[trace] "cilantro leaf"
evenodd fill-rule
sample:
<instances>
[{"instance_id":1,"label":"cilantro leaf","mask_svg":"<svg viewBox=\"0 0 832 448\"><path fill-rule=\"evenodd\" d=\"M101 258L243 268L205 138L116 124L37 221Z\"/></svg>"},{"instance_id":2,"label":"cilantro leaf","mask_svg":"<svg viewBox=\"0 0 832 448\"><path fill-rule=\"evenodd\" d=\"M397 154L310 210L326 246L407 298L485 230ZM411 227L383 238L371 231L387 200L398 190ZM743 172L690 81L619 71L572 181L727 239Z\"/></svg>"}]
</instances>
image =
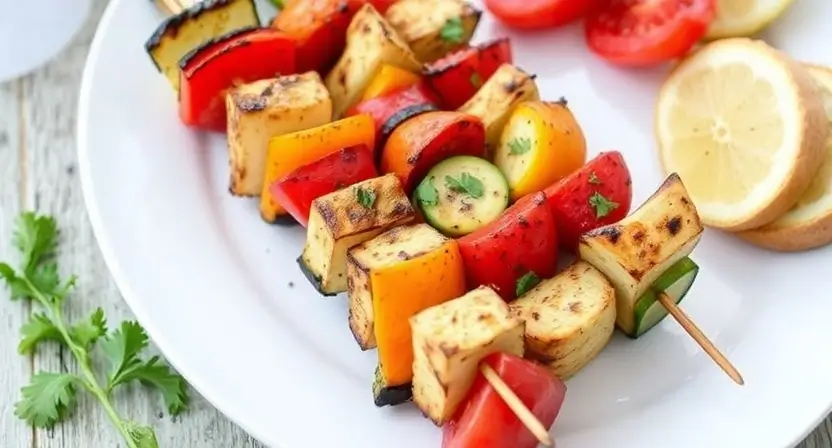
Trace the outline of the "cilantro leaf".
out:
<instances>
[{"instance_id":1,"label":"cilantro leaf","mask_svg":"<svg viewBox=\"0 0 832 448\"><path fill-rule=\"evenodd\" d=\"M515 292L517 297L521 296L539 284L541 280L533 271L529 271L524 275L517 280L516 285Z\"/></svg>"},{"instance_id":2,"label":"cilantro leaf","mask_svg":"<svg viewBox=\"0 0 832 448\"><path fill-rule=\"evenodd\" d=\"M595 210L596 218L602 218L606 216L619 206L619 204L615 202L611 201L596 191L589 199L589 203Z\"/></svg>"},{"instance_id":3,"label":"cilantro leaf","mask_svg":"<svg viewBox=\"0 0 832 448\"><path fill-rule=\"evenodd\" d=\"M34 287L44 295L52 302L58 303L62 300L63 296L62 292L59 288L60 282L57 263L53 261L49 261L44 263L35 265L27 275Z\"/></svg>"},{"instance_id":4,"label":"cilantro leaf","mask_svg":"<svg viewBox=\"0 0 832 448\"><path fill-rule=\"evenodd\" d=\"M70 330L71 337L80 345L85 348L88 348L107 332L106 320L102 308L97 308L90 316L87 320L75 324Z\"/></svg>"},{"instance_id":5,"label":"cilantro leaf","mask_svg":"<svg viewBox=\"0 0 832 448\"><path fill-rule=\"evenodd\" d=\"M5 263L0 263L0 276L4 279L6 284L10 291L10 297L12 300L32 298L33 292L26 283L23 278L19 277L12 267Z\"/></svg>"},{"instance_id":6,"label":"cilantro leaf","mask_svg":"<svg viewBox=\"0 0 832 448\"><path fill-rule=\"evenodd\" d=\"M431 176L427 180L422 182L417 188L417 197L420 203L424 206L436 206L439 202L439 197L438 192L434 184L435 177Z\"/></svg>"},{"instance_id":7,"label":"cilantro leaf","mask_svg":"<svg viewBox=\"0 0 832 448\"><path fill-rule=\"evenodd\" d=\"M364 207L369 209L372 208L376 200L376 193L371 189L367 189L360 187L356 187L355 192L356 198L359 203Z\"/></svg>"},{"instance_id":8,"label":"cilantro leaf","mask_svg":"<svg viewBox=\"0 0 832 448\"><path fill-rule=\"evenodd\" d=\"M509 148L510 148L509 155L519 155L524 154L530 151L532 146L531 139L527 138L515 138L508 142Z\"/></svg>"},{"instance_id":9,"label":"cilantro leaf","mask_svg":"<svg viewBox=\"0 0 832 448\"><path fill-rule=\"evenodd\" d=\"M148 426L143 426L131 421L124 421L122 423L131 441L138 448L157 448L159 447L155 432Z\"/></svg>"},{"instance_id":10,"label":"cilantro leaf","mask_svg":"<svg viewBox=\"0 0 832 448\"><path fill-rule=\"evenodd\" d=\"M15 404L15 415L38 428L50 428L57 422L63 419L75 404L76 393L75 386L77 379L74 375L43 372L39 372L32 377L30 384L22 389L22 399Z\"/></svg>"},{"instance_id":11,"label":"cilantro leaf","mask_svg":"<svg viewBox=\"0 0 832 448\"><path fill-rule=\"evenodd\" d=\"M21 339L18 345L18 352L21 354L27 354L33 352L38 343L45 341L51 341L64 342L64 338L58 329L49 317L42 313L33 313L28 322L21 327Z\"/></svg>"},{"instance_id":12,"label":"cilantro leaf","mask_svg":"<svg viewBox=\"0 0 832 448\"><path fill-rule=\"evenodd\" d=\"M591 171L589 175L588 181L590 184L599 185L603 182L599 179L594 171Z\"/></svg>"},{"instance_id":13,"label":"cilantro leaf","mask_svg":"<svg viewBox=\"0 0 832 448\"><path fill-rule=\"evenodd\" d=\"M125 371L121 378L121 383L125 383L135 380L140 381L143 385L158 389L170 414L177 415L186 409L189 401L186 384L183 378L170 369L167 365L161 364L158 356L154 356L147 361L135 365L130 369Z\"/></svg>"},{"instance_id":14,"label":"cilantro leaf","mask_svg":"<svg viewBox=\"0 0 832 448\"><path fill-rule=\"evenodd\" d=\"M457 178L450 176L445 176L446 186L451 190L460 193L464 193L475 199L483 196L484 192L484 186L481 180L473 176L466 172L464 172Z\"/></svg>"},{"instance_id":15,"label":"cilantro leaf","mask_svg":"<svg viewBox=\"0 0 832 448\"><path fill-rule=\"evenodd\" d=\"M270 0L271 3L279 10L283 10L285 6L284 1L285 0Z\"/></svg>"},{"instance_id":16,"label":"cilantro leaf","mask_svg":"<svg viewBox=\"0 0 832 448\"><path fill-rule=\"evenodd\" d=\"M475 87L476 88L480 88L482 85L482 79L479 73L475 72L471 74L470 79L471 85Z\"/></svg>"},{"instance_id":17,"label":"cilantro leaf","mask_svg":"<svg viewBox=\"0 0 832 448\"><path fill-rule=\"evenodd\" d=\"M21 253L21 267L25 274L29 274L37 264L54 254L57 247L58 233L56 221L50 216L39 216L32 212L27 212L20 215L16 221L13 236L13 244Z\"/></svg>"},{"instance_id":18,"label":"cilantro leaf","mask_svg":"<svg viewBox=\"0 0 832 448\"><path fill-rule=\"evenodd\" d=\"M136 368L142 362L139 356L140 352L146 348L148 344L148 336L142 327L136 321L125 321L121 323L120 328L116 329L102 339L101 346L111 364L111 369L108 378L108 384L107 389L110 390L125 381L123 377L125 373Z\"/></svg>"},{"instance_id":19,"label":"cilantro leaf","mask_svg":"<svg viewBox=\"0 0 832 448\"><path fill-rule=\"evenodd\" d=\"M462 19L458 17L447 19L440 31L440 35L441 39L448 43L455 44L463 43L465 32Z\"/></svg>"}]
</instances>

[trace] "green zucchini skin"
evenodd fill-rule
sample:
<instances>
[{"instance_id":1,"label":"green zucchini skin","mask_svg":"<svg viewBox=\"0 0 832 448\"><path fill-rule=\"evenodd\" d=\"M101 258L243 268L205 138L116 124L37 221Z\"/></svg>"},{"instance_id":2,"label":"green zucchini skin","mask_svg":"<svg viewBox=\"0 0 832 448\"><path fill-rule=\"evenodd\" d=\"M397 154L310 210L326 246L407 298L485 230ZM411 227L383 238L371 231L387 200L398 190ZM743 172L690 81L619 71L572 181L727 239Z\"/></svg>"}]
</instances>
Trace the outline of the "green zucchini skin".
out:
<instances>
[{"instance_id":1,"label":"green zucchini skin","mask_svg":"<svg viewBox=\"0 0 832 448\"><path fill-rule=\"evenodd\" d=\"M320 276L316 274L308 267L304 261L302 256L297 258L297 262L299 266L301 271L305 277L312 285L316 289L318 293L325 297L333 297L337 295L332 293L327 292L322 289L322 284Z\"/></svg>"},{"instance_id":2,"label":"green zucchini skin","mask_svg":"<svg viewBox=\"0 0 832 448\"><path fill-rule=\"evenodd\" d=\"M469 156L457 156L446 159L432 168L415 190L414 198L426 222L449 237L461 237L486 226L501 216L509 205L510 189L502 172L490 162L481 158ZM479 197L473 197L466 193L452 190L447 183L448 176L458 179L467 174L478 180L482 186L483 194ZM438 203L434 204L424 201L421 192L423 187L429 190L433 188L436 192Z\"/></svg>"},{"instance_id":3,"label":"green zucchini skin","mask_svg":"<svg viewBox=\"0 0 832 448\"><path fill-rule=\"evenodd\" d=\"M662 306L658 302L658 294L672 288L678 282L687 279L686 285L681 285L685 289L679 294L668 294L674 299L676 304L680 303L684 298L692 285L694 284L699 272L699 266L689 258L685 257L678 261L656 280L648 291L643 296L639 298L633 310L635 325L633 332L625 332L626 335L632 339L637 339L648 332L662 321L667 315L666 310L660 310L665 313L651 325L643 327L642 323L646 317L650 309L655 306Z\"/></svg>"},{"instance_id":4,"label":"green zucchini skin","mask_svg":"<svg viewBox=\"0 0 832 448\"><path fill-rule=\"evenodd\" d=\"M376 407L395 406L408 402L412 400L412 384L408 383L403 385L393 386L387 386L380 369L377 366L373 383L373 389L374 403Z\"/></svg>"}]
</instances>

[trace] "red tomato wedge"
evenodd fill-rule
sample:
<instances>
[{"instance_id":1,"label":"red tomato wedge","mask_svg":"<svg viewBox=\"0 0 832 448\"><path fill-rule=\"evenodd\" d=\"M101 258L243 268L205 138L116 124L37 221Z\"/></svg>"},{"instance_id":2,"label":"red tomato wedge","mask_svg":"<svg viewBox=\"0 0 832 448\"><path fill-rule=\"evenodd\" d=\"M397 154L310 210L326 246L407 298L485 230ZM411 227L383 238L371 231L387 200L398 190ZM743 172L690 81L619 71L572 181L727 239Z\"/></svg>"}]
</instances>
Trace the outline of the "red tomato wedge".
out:
<instances>
[{"instance_id":1,"label":"red tomato wedge","mask_svg":"<svg viewBox=\"0 0 832 448\"><path fill-rule=\"evenodd\" d=\"M531 432L526 428L482 375L478 374L464 402L455 415L443 428L442 448L537 448L538 442ZM482 360L493 368L509 387L547 429L551 428L559 413L566 394L566 385L542 366L534 362L511 355L496 352Z\"/></svg>"},{"instance_id":2,"label":"red tomato wedge","mask_svg":"<svg viewBox=\"0 0 832 448\"><path fill-rule=\"evenodd\" d=\"M390 6L399 0L368 0L380 13L384 14Z\"/></svg>"},{"instance_id":3,"label":"red tomato wedge","mask_svg":"<svg viewBox=\"0 0 832 448\"><path fill-rule=\"evenodd\" d=\"M600 153L576 172L547 188L545 192L549 206L557 224L559 244L564 250L576 252L579 238L582 234L599 227L620 221L629 213L632 199L632 182L630 173L623 157L618 151Z\"/></svg>"},{"instance_id":4,"label":"red tomato wedge","mask_svg":"<svg viewBox=\"0 0 832 448\"><path fill-rule=\"evenodd\" d=\"M355 13L365 4L367 0L289 0L283 9L272 22L271 26L284 32L296 40L298 49L297 54L297 62L298 72L318 71L323 77L337 61L346 46L346 31Z\"/></svg>"},{"instance_id":5,"label":"red tomato wedge","mask_svg":"<svg viewBox=\"0 0 832 448\"><path fill-rule=\"evenodd\" d=\"M270 194L301 224L306 227L308 222L310 210L313 200L347 186L378 176L373 159L373 151L363 145L343 149L330 154L310 164L300 167L270 186Z\"/></svg>"},{"instance_id":6,"label":"red tomato wedge","mask_svg":"<svg viewBox=\"0 0 832 448\"><path fill-rule=\"evenodd\" d=\"M458 109L477 93L479 89L498 69L503 63L514 63L509 38L501 38L473 47L465 48L452 53L426 66L424 72L424 76L431 86L439 95L445 108L449 110L454 110Z\"/></svg>"},{"instance_id":7,"label":"red tomato wedge","mask_svg":"<svg viewBox=\"0 0 832 448\"><path fill-rule=\"evenodd\" d=\"M586 39L591 50L612 63L628 66L646 66L660 63L684 56L705 34L709 25L715 16L715 0L608 0L589 13L585 25Z\"/></svg>"},{"instance_id":8,"label":"red tomato wedge","mask_svg":"<svg viewBox=\"0 0 832 448\"><path fill-rule=\"evenodd\" d=\"M598 0L485 0L486 7L494 14L499 21L510 27L520 29L544 29L564 25L583 17Z\"/></svg>"},{"instance_id":9,"label":"red tomato wedge","mask_svg":"<svg viewBox=\"0 0 832 448\"><path fill-rule=\"evenodd\" d=\"M281 32L270 29L251 29L231 33L202 46L185 56L180 62L181 72L180 77L179 110L180 119L186 125L212 131L223 132L227 130L225 95L226 90L237 83L246 83L295 72L295 48L294 41Z\"/></svg>"},{"instance_id":10,"label":"red tomato wedge","mask_svg":"<svg viewBox=\"0 0 832 448\"><path fill-rule=\"evenodd\" d=\"M518 282L529 281L524 279L535 278L539 279L553 277L557 268L558 246L556 224L543 192L539 192L522 198L506 210L500 218L488 225L458 240L460 253L462 257L469 289L484 285L491 286L504 300L509 301L517 298Z\"/></svg>"}]
</instances>

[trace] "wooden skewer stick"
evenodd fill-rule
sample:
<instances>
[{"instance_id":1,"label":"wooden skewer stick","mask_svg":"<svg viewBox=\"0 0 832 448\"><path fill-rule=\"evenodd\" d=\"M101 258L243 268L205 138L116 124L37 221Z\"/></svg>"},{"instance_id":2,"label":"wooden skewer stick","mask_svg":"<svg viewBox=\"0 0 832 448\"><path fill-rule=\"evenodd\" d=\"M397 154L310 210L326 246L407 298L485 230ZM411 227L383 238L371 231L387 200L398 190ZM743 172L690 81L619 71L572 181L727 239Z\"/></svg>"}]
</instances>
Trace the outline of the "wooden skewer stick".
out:
<instances>
[{"instance_id":1,"label":"wooden skewer stick","mask_svg":"<svg viewBox=\"0 0 832 448\"><path fill-rule=\"evenodd\" d=\"M481 363L479 368L481 372L493 388L520 420L544 446L552 446L552 441L546 429L543 425L525 405L494 370L487 363Z\"/></svg>"},{"instance_id":2,"label":"wooden skewer stick","mask_svg":"<svg viewBox=\"0 0 832 448\"><path fill-rule=\"evenodd\" d=\"M658 297L659 301L684 329L701 347L728 376L739 385L743 385L744 381L740 373L731 363L714 345L696 325L684 311L664 292L659 292Z\"/></svg>"}]
</instances>

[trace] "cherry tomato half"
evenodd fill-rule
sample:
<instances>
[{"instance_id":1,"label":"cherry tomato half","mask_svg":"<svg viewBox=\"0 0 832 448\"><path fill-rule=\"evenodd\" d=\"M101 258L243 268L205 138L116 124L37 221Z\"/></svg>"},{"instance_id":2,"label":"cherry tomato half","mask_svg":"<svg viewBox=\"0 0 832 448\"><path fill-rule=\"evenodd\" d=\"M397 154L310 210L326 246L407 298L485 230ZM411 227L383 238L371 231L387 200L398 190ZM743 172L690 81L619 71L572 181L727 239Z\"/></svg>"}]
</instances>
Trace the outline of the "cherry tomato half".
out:
<instances>
[{"instance_id":1,"label":"cherry tomato half","mask_svg":"<svg viewBox=\"0 0 832 448\"><path fill-rule=\"evenodd\" d=\"M609 0L589 13L585 25L586 39L591 50L605 59L616 64L630 66L643 66L656 64L680 57L689 51L705 34L715 15L715 0Z\"/></svg>"},{"instance_id":2,"label":"cherry tomato half","mask_svg":"<svg viewBox=\"0 0 832 448\"><path fill-rule=\"evenodd\" d=\"M485 0L485 5L501 22L510 27L521 29L539 29L555 27L569 23L584 16L598 0Z\"/></svg>"}]
</instances>

